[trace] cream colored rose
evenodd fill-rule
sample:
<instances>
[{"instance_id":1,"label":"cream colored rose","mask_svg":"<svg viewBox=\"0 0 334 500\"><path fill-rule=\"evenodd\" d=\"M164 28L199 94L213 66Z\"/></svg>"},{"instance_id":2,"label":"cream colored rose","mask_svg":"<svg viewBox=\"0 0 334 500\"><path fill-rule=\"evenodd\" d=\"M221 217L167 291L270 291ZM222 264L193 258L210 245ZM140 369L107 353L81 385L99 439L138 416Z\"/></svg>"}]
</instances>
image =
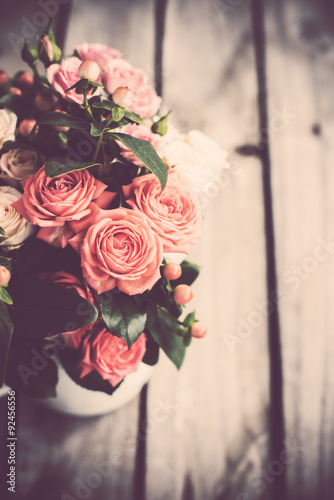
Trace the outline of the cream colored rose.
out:
<instances>
[{"instance_id":1,"label":"cream colored rose","mask_svg":"<svg viewBox=\"0 0 334 500\"><path fill-rule=\"evenodd\" d=\"M6 182L6 183L15 187L20 186L20 181L25 179L36 173L43 164L44 160L40 154L34 150L30 149L18 148L19 149L14 149L2 155L0 159L0 175Z\"/></svg>"},{"instance_id":2,"label":"cream colored rose","mask_svg":"<svg viewBox=\"0 0 334 500\"><path fill-rule=\"evenodd\" d=\"M219 178L220 173L222 169L229 168L229 163L227 159L227 152L222 149L216 142L198 130L193 130L185 135L178 133L175 128L169 126L169 132L165 137L167 144L165 151L165 162L167 166L175 168L179 175L181 181L191 184L199 193L208 188L209 184L216 182Z\"/></svg>"},{"instance_id":3,"label":"cream colored rose","mask_svg":"<svg viewBox=\"0 0 334 500\"><path fill-rule=\"evenodd\" d=\"M12 111L5 109L0 109L0 146L1 148L5 141L14 140L15 138L15 130L17 121L17 117Z\"/></svg>"},{"instance_id":4,"label":"cream colored rose","mask_svg":"<svg viewBox=\"0 0 334 500\"><path fill-rule=\"evenodd\" d=\"M35 230L34 226L30 223L18 212L10 205L15 202L22 196L21 193L14 188L7 186L0 186L0 227L2 227L5 232L5 236L0 236L0 246L5 246L11 249L19 247Z\"/></svg>"}]
</instances>

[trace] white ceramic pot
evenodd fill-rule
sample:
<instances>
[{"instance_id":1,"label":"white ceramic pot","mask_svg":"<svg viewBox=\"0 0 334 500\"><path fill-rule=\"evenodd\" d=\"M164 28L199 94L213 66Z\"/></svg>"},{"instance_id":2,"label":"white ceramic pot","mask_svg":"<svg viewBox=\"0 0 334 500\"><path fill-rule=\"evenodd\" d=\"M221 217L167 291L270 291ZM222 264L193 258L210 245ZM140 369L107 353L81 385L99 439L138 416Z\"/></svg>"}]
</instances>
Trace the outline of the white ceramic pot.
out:
<instances>
[{"instance_id":1,"label":"white ceramic pot","mask_svg":"<svg viewBox=\"0 0 334 500\"><path fill-rule=\"evenodd\" d=\"M101 392L88 390L76 384L67 374L63 368L59 365L59 381L57 385L57 398L35 399L35 401L56 411L75 416L87 417L100 415L114 411L122 407L138 395L142 388L149 380L155 368L141 363L137 371L127 376L118 389L111 395ZM8 392L8 387L3 387L0 391L0 396Z\"/></svg>"}]
</instances>

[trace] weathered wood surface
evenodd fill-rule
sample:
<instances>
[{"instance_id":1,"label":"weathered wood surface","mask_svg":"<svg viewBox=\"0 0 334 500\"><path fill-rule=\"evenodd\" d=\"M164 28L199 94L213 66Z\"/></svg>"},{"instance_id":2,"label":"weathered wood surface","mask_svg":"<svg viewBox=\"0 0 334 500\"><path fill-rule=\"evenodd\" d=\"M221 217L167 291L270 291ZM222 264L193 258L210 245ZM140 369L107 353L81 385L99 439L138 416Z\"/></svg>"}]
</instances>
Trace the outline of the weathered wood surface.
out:
<instances>
[{"instance_id":1,"label":"weathered wood surface","mask_svg":"<svg viewBox=\"0 0 334 500\"><path fill-rule=\"evenodd\" d=\"M333 247L334 221L333 214L334 174L333 170L334 152L334 105L333 84L334 42L331 6L328 2L298 1L267 2L266 18L269 110L278 109L285 116L282 122L270 130L270 139L277 263L278 286L281 291L280 309L284 383L284 398L287 441L296 444L288 471L291 499L331 498L333 494L334 436L333 418L334 384L333 356L334 352L334 318L332 305L334 296L333 273Z\"/></svg>"},{"instance_id":2,"label":"weathered wood surface","mask_svg":"<svg viewBox=\"0 0 334 500\"><path fill-rule=\"evenodd\" d=\"M52 413L22 398L18 413L19 437L18 498L56 500L66 493L76 497L76 487L106 461L112 464L112 470L90 494L89 499L146 500L227 500L276 499L287 473L290 499L331 499L333 459L333 397L334 371L330 362L333 351L331 301L334 292L330 280L333 273L332 253L325 259L325 251L316 251L320 240L334 239L331 206L334 182L331 166L333 155L333 38L327 2L303 0L265 2L265 21L268 98L268 129L261 130L257 97L264 84L254 54L261 55L261 46L253 41L251 7L257 20L263 2L184 0L169 0L164 43L163 85L166 107L173 109L172 122L181 129L198 128L214 138L231 153L232 169L205 193L211 204L204 210L203 237L190 256L202 265L202 275L195 287L194 305L210 329L206 339L192 343L180 373L163 356L148 387L146 413L139 405L139 397L117 412L99 418L77 419ZM85 41L107 43L120 49L131 61L154 77L154 0L74 1L65 50ZM271 167L272 188L278 287L284 295L279 302L283 364L286 443L282 442L281 455L273 445L272 412L278 394L269 394L269 381L274 353L268 354L266 266L269 251L266 247L265 213L262 170ZM1 65L14 72L20 64L5 35L7 31L20 33L23 15L30 19L39 8L32 2L18 2L18 10L6 11L1 19ZM145 462L136 462L136 446L147 454ZM0 420L5 424L5 399L0 400ZM259 152L261 157L240 155L236 152ZM145 477L138 481L138 469ZM147 439L142 435L146 424Z\"/></svg>"}]
</instances>

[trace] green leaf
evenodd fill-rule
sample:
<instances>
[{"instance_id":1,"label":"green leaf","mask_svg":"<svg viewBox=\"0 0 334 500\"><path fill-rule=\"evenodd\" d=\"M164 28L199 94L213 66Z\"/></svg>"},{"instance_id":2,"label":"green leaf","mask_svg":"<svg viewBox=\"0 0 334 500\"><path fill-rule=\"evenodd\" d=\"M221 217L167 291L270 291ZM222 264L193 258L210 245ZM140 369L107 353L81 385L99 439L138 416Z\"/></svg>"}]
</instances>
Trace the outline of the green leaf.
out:
<instances>
[{"instance_id":1,"label":"green leaf","mask_svg":"<svg viewBox=\"0 0 334 500\"><path fill-rule=\"evenodd\" d=\"M89 161L85 162L79 162L62 157L53 157L46 162L45 168L45 172L46 176L51 178L58 177L64 175L73 171L86 169L95 166L101 166L101 164L96 162Z\"/></svg>"},{"instance_id":2,"label":"green leaf","mask_svg":"<svg viewBox=\"0 0 334 500\"><path fill-rule=\"evenodd\" d=\"M21 148L26 149L34 149L32 145L28 143L26 144L25 142L16 140L14 141L5 141L2 146L4 149L9 150Z\"/></svg>"},{"instance_id":3,"label":"green leaf","mask_svg":"<svg viewBox=\"0 0 334 500\"><path fill-rule=\"evenodd\" d=\"M58 381L58 369L55 362L45 348L49 343L33 340L16 340L13 338L9 353L6 373L5 376L5 383L19 393L38 398L56 397L56 388Z\"/></svg>"},{"instance_id":4,"label":"green leaf","mask_svg":"<svg viewBox=\"0 0 334 500\"><path fill-rule=\"evenodd\" d=\"M97 102L92 104L91 106L95 108L109 110L109 111L113 109L114 106L115 108L115 104L110 101L103 101L101 102Z\"/></svg>"},{"instance_id":5,"label":"green leaf","mask_svg":"<svg viewBox=\"0 0 334 500\"><path fill-rule=\"evenodd\" d=\"M12 305L13 303L13 301L6 289L4 287L0 286L0 301L1 301L7 304Z\"/></svg>"},{"instance_id":6,"label":"green leaf","mask_svg":"<svg viewBox=\"0 0 334 500\"><path fill-rule=\"evenodd\" d=\"M157 308L155 304L151 303L148 310L148 317L147 326L149 331L153 338L164 351L178 369L181 367L185 354L185 347L183 339L184 330L180 324L168 316L161 308Z\"/></svg>"},{"instance_id":7,"label":"green leaf","mask_svg":"<svg viewBox=\"0 0 334 500\"><path fill-rule=\"evenodd\" d=\"M49 124L47 125L67 126L74 129L82 130L90 128L90 123L80 118L67 114L59 112L51 112L45 114L37 120L37 125L44 125Z\"/></svg>"},{"instance_id":8,"label":"green leaf","mask_svg":"<svg viewBox=\"0 0 334 500\"><path fill-rule=\"evenodd\" d=\"M156 152L152 144L145 140L141 139L122 133L118 133L112 132L112 137L121 142L128 148L144 163L146 167L154 173L158 179L160 183L162 190L165 186L167 181L168 175L167 168L166 166Z\"/></svg>"},{"instance_id":9,"label":"green leaf","mask_svg":"<svg viewBox=\"0 0 334 500\"><path fill-rule=\"evenodd\" d=\"M99 295L102 317L110 333L125 340L129 348L137 340L139 336L144 330L147 317L146 308L144 303L142 303L144 297L138 296L130 296L121 292L109 291Z\"/></svg>"},{"instance_id":10,"label":"green leaf","mask_svg":"<svg viewBox=\"0 0 334 500\"><path fill-rule=\"evenodd\" d=\"M14 325L15 335L19 335L25 337L38 338L55 335L80 328L90 324L96 320L98 316L98 312L94 305L84 299L76 293L67 289L59 284L54 283L34 277L22 277L14 276L9 283L9 291L13 299L14 304L8 308L10 317Z\"/></svg>"},{"instance_id":11,"label":"green leaf","mask_svg":"<svg viewBox=\"0 0 334 500\"><path fill-rule=\"evenodd\" d=\"M0 301L0 388L3 384L5 371L6 371L7 359L13 331L13 325L10 319L6 305Z\"/></svg>"},{"instance_id":12,"label":"green leaf","mask_svg":"<svg viewBox=\"0 0 334 500\"><path fill-rule=\"evenodd\" d=\"M93 122L91 125L91 127L90 134L94 137L98 137L102 135L107 128L102 124L101 123L101 127L97 127Z\"/></svg>"},{"instance_id":13,"label":"green leaf","mask_svg":"<svg viewBox=\"0 0 334 500\"><path fill-rule=\"evenodd\" d=\"M5 236L5 232L3 228L1 226L0 228L0 236Z\"/></svg>"},{"instance_id":14,"label":"green leaf","mask_svg":"<svg viewBox=\"0 0 334 500\"><path fill-rule=\"evenodd\" d=\"M153 133L156 133L162 136L163 136L167 133L168 127L167 120L170 113L170 110L166 115L162 117L156 122L152 125L151 129Z\"/></svg>"},{"instance_id":15,"label":"green leaf","mask_svg":"<svg viewBox=\"0 0 334 500\"><path fill-rule=\"evenodd\" d=\"M130 111L125 110L124 114L125 118L127 118L133 122L138 123L143 123L144 120L134 113L133 113Z\"/></svg>"},{"instance_id":16,"label":"green leaf","mask_svg":"<svg viewBox=\"0 0 334 500\"><path fill-rule=\"evenodd\" d=\"M112 110L112 117L114 121L119 122L123 117L125 113L125 109L118 106L114 106Z\"/></svg>"},{"instance_id":17,"label":"green leaf","mask_svg":"<svg viewBox=\"0 0 334 500\"><path fill-rule=\"evenodd\" d=\"M142 362L148 365L153 366L158 362L159 356L159 346L157 343L149 333L145 332L146 334L147 339L146 346L146 351L143 359Z\"/></svg>"},{"instance_id":18,"label":"green leaf","mask_svg":"<svg viewBox=\"0 0 334 500\"><path fill-rule=\"evenodd\" d=\"M12 259L10 257L6 257L6 256L0 253L0 266L3 266L11 272L12 268Z\"/></svg>"},{"instance_id":19,"label":"green leaf","mask_svg":"<svg viewBox=\"0 0 334 500\"><path fill-rule=\"evenodd\" d=\"M170 281L172 287L174 288L180 284L186 284L190 286L197 278L199 274L200 270L199 266L190 262L185 260L181 263L182 273L180 277L176 280Z\"/></svg>"},{"instance_id":20,"label":"green leaf","mask_svg":"<svg viewBox=\"0 0 334 500\"><path fill-rule=\"evenodd\" d=\"M143 123L143 119L136 114L132 112L125 110L124 116L133 122L140 124Z\"/></svg>"}]
</instances>

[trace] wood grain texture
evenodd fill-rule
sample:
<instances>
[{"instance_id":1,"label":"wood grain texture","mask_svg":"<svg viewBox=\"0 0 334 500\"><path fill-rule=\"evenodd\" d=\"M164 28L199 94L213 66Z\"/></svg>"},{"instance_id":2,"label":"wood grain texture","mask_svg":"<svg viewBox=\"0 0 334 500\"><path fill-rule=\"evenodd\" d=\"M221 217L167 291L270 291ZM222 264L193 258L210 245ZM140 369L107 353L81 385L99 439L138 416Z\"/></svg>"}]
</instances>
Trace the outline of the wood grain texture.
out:
<instances>
[{"instance_id":1,"label":"wood grain texture","mask_svg":"<svg viewBox=\"0 0 334 500\"><path fill-rule=\"evenodd\" d=\"M287 440L293 448L288 469L291 499L332 499L334 448L333 404L334 372L331 360L334 348L333 281L333 250L320 242L333 241L333 196L334 192L333 161L334 104L333 87L334 38L326 14L326 3L322 1L320 10L317 2L296 0L292 2L268 2L266 17L269 108L272 115L270 137L276 242L278 285L282 295L280 306L284 379L284 398Z\"/></svg>"},{"instance_id":2,"label":"wood grain texture","mask_svg":"<svg viewBox=\"0 0 334 500\"><path fill-rule=\"evenodd\" d=\"M178 374L166 358L161 361L149 386L149 416L152 428L148 435L147 499L253 498L256 491L250 484L250 475L261 476L261 468L266 459L267 445L268 366L266 313L255 313L254 301L263 302L266 297L262 186L260 162L254 158L243 158L234 153L235 148L245 143L255 143L258 139L257 88L249 11L247 4L225 15L218 2L170 1L167 13L164 65L164 99L172 111L171 121L184 131L197 127L214 138L231 153L232 169L224 178L220 186L212 186L207 195L211 203L204 211L203 237L189 257L201 264L203 273L194 288L195 294L194 304L201 318L209 327L208 337L200 342L194 341L187 353L185 363ZM169 401L175 406L164 420L160 412L161 422L155 421L159 402ZM238 340L231 351L226 343L227 334ZM240 337L241 323L248 326L246 338ZM247 324L251 321L258 321L257 328Z\"/></svg>"}]
</instances>

